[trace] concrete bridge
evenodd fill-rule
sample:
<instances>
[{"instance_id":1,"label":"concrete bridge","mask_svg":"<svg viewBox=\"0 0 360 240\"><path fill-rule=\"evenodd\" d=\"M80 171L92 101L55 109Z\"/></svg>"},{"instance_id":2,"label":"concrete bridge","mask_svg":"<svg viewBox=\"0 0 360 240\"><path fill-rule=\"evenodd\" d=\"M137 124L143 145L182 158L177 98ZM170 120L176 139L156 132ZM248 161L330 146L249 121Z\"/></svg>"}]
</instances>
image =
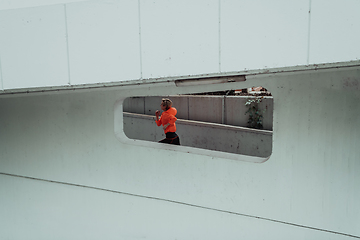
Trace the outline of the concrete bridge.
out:
<instances>
[{"instance_id":1,"label":"concrete bridge","mask_svg":"<svg viewBox=\"0 0 360 240\"><path fill-rule=\"evenodd\" d=\"M0 3L0 239L225 239L360 239L360 233L360 160L360 69L359 0L338 1L308 0L303 1L229 0L184 1L108 0L83 1L71 0L13 0ZM123 101L129 97L149 97L242 89L261 85L273 94L272 154L267 158L182 146L173 146L129 138L124 131Z\"/></svg>"}]
</instances>

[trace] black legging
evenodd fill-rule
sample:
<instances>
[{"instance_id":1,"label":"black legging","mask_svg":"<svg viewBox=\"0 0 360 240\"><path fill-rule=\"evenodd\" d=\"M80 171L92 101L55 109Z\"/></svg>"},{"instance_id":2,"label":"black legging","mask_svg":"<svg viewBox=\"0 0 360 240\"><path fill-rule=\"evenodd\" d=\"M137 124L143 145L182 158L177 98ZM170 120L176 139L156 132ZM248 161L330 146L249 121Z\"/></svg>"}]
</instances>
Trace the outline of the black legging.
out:
<instances>
[{"instance_id":1,"label":"black legging","mask_svg":"<svg viewBox=\"0 0 360 240\"><path fill-rule=\"evenodd\" d=\"M169 144L180 145L180 140L178 135L174 132L167 132L166 134L166 138L158 142L161 143L165 143Z\"/></svg>"}]
</instances>

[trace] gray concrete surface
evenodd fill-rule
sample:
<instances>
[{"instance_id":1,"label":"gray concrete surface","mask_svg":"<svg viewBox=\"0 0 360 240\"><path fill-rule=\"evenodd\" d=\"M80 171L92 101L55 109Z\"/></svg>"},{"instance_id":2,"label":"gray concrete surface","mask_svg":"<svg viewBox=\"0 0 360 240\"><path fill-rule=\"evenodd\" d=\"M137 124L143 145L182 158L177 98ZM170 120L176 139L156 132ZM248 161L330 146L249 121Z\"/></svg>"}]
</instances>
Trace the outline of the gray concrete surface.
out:
<instances>
[{"instance_id":1,"label":"gray concrete surface","mask_svg":"<svg viewBox=\"0 0 360 240\"><path fill-rule=\"evenodd\" d=\"M247 127L248 123L248 114L245 113L248 109L245 105L248 99L252 99L255 97L249 96L212 96L196 95L192 96L186 95L177 95L175 96L162 96L164 97L168 97L173 101L173 105L178 111L177 117L182 119L224 124L243 127ZM125 99L123 104L125 112L129 112L150 115L154 115L156 110L160 108L161 96L157 96L155 97L134 97ZM273 130L273 97L264 97L260 104L260 108L263 113L263 125L265 130Z\"/></svg>"}]
</instances>

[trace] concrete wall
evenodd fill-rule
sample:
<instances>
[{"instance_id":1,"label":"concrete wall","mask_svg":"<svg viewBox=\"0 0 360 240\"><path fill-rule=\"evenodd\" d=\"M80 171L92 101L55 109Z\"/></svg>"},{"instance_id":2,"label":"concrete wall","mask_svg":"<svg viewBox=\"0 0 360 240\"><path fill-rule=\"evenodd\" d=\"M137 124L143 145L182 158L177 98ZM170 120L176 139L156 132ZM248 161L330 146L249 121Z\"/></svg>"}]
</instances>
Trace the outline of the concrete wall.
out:
<instances>
[{"instance_id":1,"label":"concrete wall","mask_svg":"<svg viewBox=\"0 0 360 240\"><path fill-rule=\"evenodd\" d=\"M341 2L333 0L301 0L294 2L283 0L270 1L266 0L205 0L199 1L185 0L181 1L145 0L93 0L89 1L69 0L14 0L0 2L0 27L1 31L0 46L0 90L39 87L68 86L87 84L95 84L174 76L187 76L203 74L245 71L251 70L355 60L360 59L360 50L357 46L360 41L360 16L358 12L360 5L359 0L345 0Z\"/></svg>"},{"instance_id":2,"label":"concrete wall","mask_svg":"<svg viewBox=\"0 0 360 240\"><path fill-rule=\"evenodd\" d=\"M270 131L244 128L225 125L208 123L196 121L191 121L179 119L176 123L177 127L177 133L181 140L181 145L224 152L254 156L265 158L270 156L272 151L272 132ZM155 122L155 117L148 116L142 114L124 113L124 132L129 138L156 142L165 138L164 132L162 128L157 126Z\"/></svg>"},{"instance_id":3,"label":"concrete wall","mask_svg":"<svg viewBox=\"0 0 360 240\"><path fill-rule=\"evenodd\" d=\"M248 99L252 99L255 97L235 96L184 96L169 96L173 102L173 106L178 110L177 117L181 119L200 121L231 125L236 126L247 127L249 115L245 112L249 109L245 105ZM160 109L159 105L163 97L157 96L159 97L138 97L128 98L124 100L124 111L127 112L150 115L155 115L155 111ZM273 114L273 97L264 97L259 105L259 109L263 112L263 126L265 130L272 130Z\"/></svg>"},{"instance_id":4,"label":"concrete wall","mask_svg":"<svg viewBox=\"0 0 360 240\"><path fill-rule=\"evenodd\" d=\"M247 82L178 87L171 81L161 84L126 85L122 87L0 95L0 239L170 239L355 239L360 237L359 219L360 185L360 121L359 117L360 107L360 66L332 68L247 76ZM166 92L170 95L248 87L261 85L273 92L274 100L273 152L269 159L262 163L248 162L239 154L236 159L225 153L216 155L216 151L197 149L184 146L170 146L144 141L128 139L123 132L122 100L131 96L159 96Z\"/></svg>"}]
</instances>

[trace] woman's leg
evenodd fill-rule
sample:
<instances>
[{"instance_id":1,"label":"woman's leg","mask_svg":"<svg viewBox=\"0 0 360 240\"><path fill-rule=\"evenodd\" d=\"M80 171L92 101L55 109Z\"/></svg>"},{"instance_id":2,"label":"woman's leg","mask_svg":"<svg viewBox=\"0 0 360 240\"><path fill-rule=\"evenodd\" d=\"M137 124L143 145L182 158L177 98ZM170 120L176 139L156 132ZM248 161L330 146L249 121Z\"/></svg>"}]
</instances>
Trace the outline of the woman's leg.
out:
<instances>
[{"instance_id":1,"label":"woman's leg","mask_svg":"<svg viewBox=\"0 0 360 240\"><path fill-rule=\"evenodd\" d=\"M170 132L166 133L166 138L158 142L161 143L165 143L169 144L180 145L180 140L177 134L173 132Z\"/></svg>"}]
</instances>

